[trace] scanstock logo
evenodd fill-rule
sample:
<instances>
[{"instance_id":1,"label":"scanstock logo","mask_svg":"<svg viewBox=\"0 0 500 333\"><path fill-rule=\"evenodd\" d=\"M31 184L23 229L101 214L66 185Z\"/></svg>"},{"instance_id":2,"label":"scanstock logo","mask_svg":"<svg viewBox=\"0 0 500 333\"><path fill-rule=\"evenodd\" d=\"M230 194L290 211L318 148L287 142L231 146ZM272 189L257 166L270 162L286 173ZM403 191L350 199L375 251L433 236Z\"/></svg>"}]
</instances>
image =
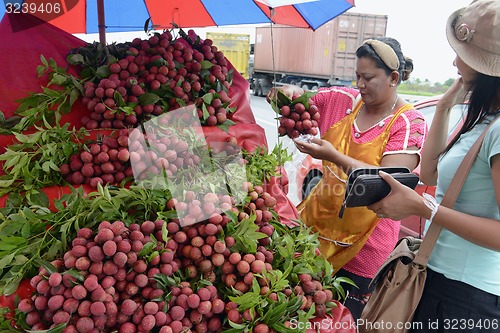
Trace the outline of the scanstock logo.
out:
<instances>
[{"instance_id":1,"label":"scanstock logo","mask_svg":"<svg viewBox=\"0 0 500 333\"><path fill-rule=\"evenodd\" d=\"M46 22L52 22L63 16L75 8L82 0L3 0L4 10L4 15L8 15L13 31L14 32L26 29L28 29ZM24 16L26 13L40 19L21 20L15 18L17 17Z\"/></svg>"}]
</instances>

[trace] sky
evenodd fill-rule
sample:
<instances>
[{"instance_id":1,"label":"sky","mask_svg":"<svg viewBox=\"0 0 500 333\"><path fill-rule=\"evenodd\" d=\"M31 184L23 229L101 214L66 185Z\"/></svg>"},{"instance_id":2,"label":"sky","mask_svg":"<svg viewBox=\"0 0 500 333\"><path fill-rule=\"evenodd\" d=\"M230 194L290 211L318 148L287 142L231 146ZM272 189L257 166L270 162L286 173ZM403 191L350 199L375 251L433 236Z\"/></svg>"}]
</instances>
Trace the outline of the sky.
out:
<instances>
[{"instance_id":1,"label":"sky","mask_svg":"<svg viewBox=\"0 0 500 333\"><path fill-rule=\"evenodd\" d=\"M448 43L445 32L447 19L452 12L469 4L472 0L355 0L356 7L349 11L357 12L388 15L388 23L386 35L395 38L400 42L404 54L414 60L414 70L410 78L428 79L432 83L437 82L442 83L448 79L457 77L457 71L453 64L455 53Z\"/></svg>"},{"instance_id":2,"label":"sky","mask_svg":"<svg viewBox=\"0 0 500 333\"><path fill-rule=\"evenodd\" d=\"M457 71L453 64L455 54L447 42L445 31L447 18L452 12L469 4L472 0L355 0L356 6L348 11L362 13L388 15L388 22L386 35L395 38L400 42L404 54L414 60L414 72L410 75L412 79L428 80L432 83L438 82L443 83L448 79L457 77ZM255 26L233 26L225 27L195 28L196 33L204 39L206 32L228 32L249 34L253 41L255 32ZM107 43L131 41L134 37L147 38L146 34L139 32L129 33L107 34ZM98 39L98 35L77 35L78 37L90 42Z\"/></svg>"}]
</instances>

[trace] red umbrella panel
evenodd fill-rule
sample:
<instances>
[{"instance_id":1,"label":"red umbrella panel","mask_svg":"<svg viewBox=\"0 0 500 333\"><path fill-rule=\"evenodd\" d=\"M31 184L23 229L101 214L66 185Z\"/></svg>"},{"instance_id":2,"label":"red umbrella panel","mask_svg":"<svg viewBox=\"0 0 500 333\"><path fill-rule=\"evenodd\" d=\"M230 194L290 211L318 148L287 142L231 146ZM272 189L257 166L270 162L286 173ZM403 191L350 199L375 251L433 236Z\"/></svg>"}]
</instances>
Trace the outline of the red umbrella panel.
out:
<instances>
[{"instance_id":1,"label":"red umbrella panel","mask_svg":"<svg viewBox=\"0 0 500 333\"><path fill-rule=\"evenodd\" d=\"M29 13L70 33L100 33L103 42L105 32L139 31L144 29L145 22L150 19L151 26L157 30L172 28L172 23L183 28L267 23L271 22L279 24L312 29L314 30L354 6L354 0L172 0L168 1L160 0L129 0L125 3L117 0L99 0L95 1L75 0L15 0L0 8L0 19L7 13Z\"/></svg>"}]
</instances>

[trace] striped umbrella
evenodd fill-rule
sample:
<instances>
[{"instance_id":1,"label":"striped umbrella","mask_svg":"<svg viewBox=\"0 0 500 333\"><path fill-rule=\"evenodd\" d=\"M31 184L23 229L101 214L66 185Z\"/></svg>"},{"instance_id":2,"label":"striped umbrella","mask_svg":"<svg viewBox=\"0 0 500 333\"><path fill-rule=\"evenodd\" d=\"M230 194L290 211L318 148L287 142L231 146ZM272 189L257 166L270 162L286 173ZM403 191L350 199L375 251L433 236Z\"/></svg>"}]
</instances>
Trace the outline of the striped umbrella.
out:
<instances>
[{"instance_id":1,"label":"striped umbrella","mask_svg":"<svg viewBox=\"0 0 500 333\"><path fill-rule=\"evenodd\" d=\"M0 7L0 20L6 12L15 12L29 13L70 33L99 33L101 41L105 43L105 32L143 31L146 22L156 30L172 28L172 23L182 28L236 25L248 24L273 23L305 28L309 28L314 30L354 6L354 0L92 0L4 0L5 6Z\"/></svg>"}]
</instances>

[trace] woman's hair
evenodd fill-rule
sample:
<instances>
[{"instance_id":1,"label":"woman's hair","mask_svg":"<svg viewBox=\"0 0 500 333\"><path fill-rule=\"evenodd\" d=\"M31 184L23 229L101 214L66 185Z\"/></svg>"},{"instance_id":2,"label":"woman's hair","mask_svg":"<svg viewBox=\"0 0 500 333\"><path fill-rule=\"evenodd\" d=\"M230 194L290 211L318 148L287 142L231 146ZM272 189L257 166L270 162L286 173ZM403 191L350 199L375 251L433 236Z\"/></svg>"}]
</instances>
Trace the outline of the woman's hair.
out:
<instances>
[{"instance_id":1,"label":"woman's hair","mask_svg":"<svg viewBox=\"0 0 500 333\"><path fill-rule=\"evenodd\" d=\"M459 132L452 139L443 152L443 154L450 150L450 148L454 145L461 135L471 130L475 125L484 121L487 116L500 114L498 102L499 102L500 86L500 77L490 76L481 73L477 73L475 80L471 83L469 103L467 114L463 124Z\"/></svg>"},{"instance_id":2,"label":"woman's hair","mask_svg":"<svg viewBox=\"0 0 500 333\"><path fill-rule=\"evenodd\" d=\"M405 57L402 52L400 43L396 39L389 37L376 37L372 40L377 40L386 44L392 48L397 56L399 61L399 65L398 72L400 76L398 84L409 79L410 74L413 70L413 61L410 57ZM377 67L383 69L388 76L394 71L390 69L380 57L371 45L363 43L356 51L356 57L361 58L366 57L374 60Z\"/></svg>"}]
</instances>

